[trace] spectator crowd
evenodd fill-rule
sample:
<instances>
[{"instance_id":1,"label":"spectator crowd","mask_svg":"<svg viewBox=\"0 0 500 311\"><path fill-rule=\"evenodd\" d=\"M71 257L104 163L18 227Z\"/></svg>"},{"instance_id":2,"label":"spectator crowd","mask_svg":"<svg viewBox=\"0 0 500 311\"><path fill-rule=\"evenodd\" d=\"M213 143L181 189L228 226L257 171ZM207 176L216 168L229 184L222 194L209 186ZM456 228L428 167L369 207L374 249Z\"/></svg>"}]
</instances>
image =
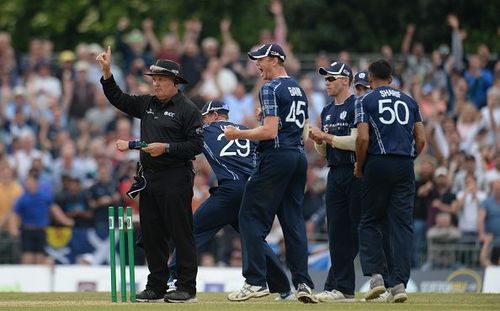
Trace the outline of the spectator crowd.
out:
<instances>
[{"instance_id":1,"label":"spectator crowd","mask_svg":"<svg viewBox=\"0 0 500 311\"><path fill-rule=\"evenodd\" d=\"M137 151L119 152L115 146L116 139L131 140L139 137L139 123L110 105L102 92L99 81L101 74L94 57L104 50L100 43L83 43L62 51L53 51L54 43L47 39L33 38L25 51L14 51L9 33L0 31L0 263L60 263L107 264L107 206L132 206L137 221L139 204L125 195L133 180L139 155ZM407 25L399 52L381 42L380 57L387 59L393 66L393 85L411 94L419 103L426 130L428 146L416 162L416 198L414 214L414 267L447 268L476 263L457 256L457 246L472 245L477 248L477 264L497 264L500 242L500 54L491 54L487 45L481 44L474 53L465 56L464 47L468 34L460 27L458 16L450 15L445 23L450 27L451 40L430 48L412 40L418 26ZM231 19L220 21L220 33L213 37L201 37L203 24L200 20L172 21L167 33L160 37L151 20L144 20L141 29L131 29L128 18L122 17L117 24L112 50L117 60L112 69L116 81L125 92L139 95L151 93L148 77L143 74L157 58L166 58L179 62L184 76L189 82L182 90L199 106L210 100L223 100L230 108L229 121L255 127L259 85L257 68L248 61L237 40L231 36ZM308 68L287 41L287 26L280 1L272 1L270 8L275 20L275 30L262 29L258 45L275 41L285 48L287 72L298 80L309 98L309 121L317 126L322 108L328 103L324 82L317 69L338 60L351 65L355 72L366 69L367 56L350 54L348 46L341 52L319 51L314 57L314 67ZM326 268L324 193L328 169L310 141L306 146L309 165L304 209L311 251L310 266L319 269ZM241 252L238 235L228 227L221 232L209 247L198 256L201 265L241 266ZM192 208L196 209L208 196L215 179L206 160L200 154L195 161L196 172ZM278 253L283 254L281 230L277 222L268 239Z\"/></svg>"}]
</instances>

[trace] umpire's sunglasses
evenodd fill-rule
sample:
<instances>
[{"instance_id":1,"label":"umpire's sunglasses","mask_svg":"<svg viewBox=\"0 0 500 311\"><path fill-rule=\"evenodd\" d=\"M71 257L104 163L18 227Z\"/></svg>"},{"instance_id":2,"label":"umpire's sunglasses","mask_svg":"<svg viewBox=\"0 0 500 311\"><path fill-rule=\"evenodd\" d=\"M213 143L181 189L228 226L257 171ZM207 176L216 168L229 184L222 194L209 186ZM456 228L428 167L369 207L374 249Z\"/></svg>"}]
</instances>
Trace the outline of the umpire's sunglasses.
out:
<instances>
[{"instance_id":1,"label":"umpire's sunglasses","mask_svg":"<svg viewBox=\"0 0 500 311\"><path fill-rule=\"evenodd\" d=\"M348 78L344 76L326 76L324 77L325 81L332 82L333 82L339 79L344 78Z\"/></svg>"}]
</instances>

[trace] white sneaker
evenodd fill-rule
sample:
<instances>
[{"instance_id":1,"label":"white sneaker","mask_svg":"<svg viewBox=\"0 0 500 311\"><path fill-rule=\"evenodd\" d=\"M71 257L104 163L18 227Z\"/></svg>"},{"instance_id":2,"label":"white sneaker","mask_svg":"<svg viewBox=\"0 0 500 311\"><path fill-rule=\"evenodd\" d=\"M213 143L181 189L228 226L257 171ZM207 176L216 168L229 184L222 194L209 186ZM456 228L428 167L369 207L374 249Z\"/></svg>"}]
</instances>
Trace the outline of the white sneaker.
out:
<instances>
[{"instance_id":1,"label":"white sneaker","mask_svg":"<svg viewBox=\"0 0 500 311\"><path fill-rule=\"evenodd\" d=\"M227 298L231 301L243 301L247 300L251 298L258 298L266 296L270 293L268 288L263 286L253 286L245 282L243 286L239 291L230 293Z\"/></svg>"},{"instance_id":2,"label":"white sneaker","mask_svg":"<svg viewBox=\"0 0 500 311\"><path fill-rule=\"evenodd\" d=\"M312 290L311 289L307 284L303 283L299 283L297 287L296 296L299 301L305 303L317 303L319 302L317 298L312 294Z\"/></svg>"},{"instance_id":3,"label":"white sneaker","mask_svg":"<svg viewBox=\"0 0 500 311\"><path fill-rule=\"evenodd\" d=\"M361 302L378 303L389 303L393 302L393 296L392 296L390 288L385 291L385 292L381 294L377 297L373 299L364 299L366 298L361 299Z\"/></svg>"},{"instance_id":4,"label":"white sneaker","mask_svg":"<svg viewBox=\"0 0 500 311\"><path fill-rule=\"evenodd\" d=\"M169 279L167 283L168 287L167 291L166 291L167 293L170 292L177 290L176 284L177 280L178 279Z\"/></svg>"},{"instance_id":5,"label":"white sneaker","mask_svg":"<svg viewBox=\"0 0 500 311\"><path fill-rule=\"evenodd\" d=\"M380 296L382 293L386 292L386 289L384 285L384 281L381 275L379 274L374 274L371 279L370 282L370 287L364 298L367 300L371 300L376 298Z\"/></svg>"},{"instance_id":6,"label":"white sneaker","mask_svg":"<svg viewBox=\"0 0 500 311\"><path fill-rule=\"evenodd\" d=\"M392 302L398 303L402 303L406 301L408 298L405 288L404 284L402 283L399 284L391 288L391 296L393 297Z\"/></svg>"},{"instance_id":7,"label":"white sneaker","mask_svg":"<svg viewBox=\"0 0 500 311\"><path fill-rule=\"evenodd\" d=\"M346 295L341 292L337 290L333 290L331 291L326 290L314 296L321 302L354 302L355 300L354 295Z\"/></svg>"},{"instance_id":8,"label":"white sneaker","mask_svg":"<svg viewBox=\"0 0 500 311\"><path fill-rule=\"evenodd\" d=\"M289 293L285 294L280 294L273 300L278 301L291 301L296 300L296 297L294 293L290 291Z\"/></svg>"}]
</instances>

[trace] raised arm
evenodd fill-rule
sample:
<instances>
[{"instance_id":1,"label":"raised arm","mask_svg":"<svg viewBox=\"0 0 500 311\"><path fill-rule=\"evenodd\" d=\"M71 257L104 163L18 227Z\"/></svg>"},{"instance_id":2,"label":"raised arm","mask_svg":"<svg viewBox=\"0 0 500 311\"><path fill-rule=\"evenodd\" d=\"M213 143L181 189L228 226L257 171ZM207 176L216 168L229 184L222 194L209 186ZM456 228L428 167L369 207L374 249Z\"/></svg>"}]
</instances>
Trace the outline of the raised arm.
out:
<instances>
[{"instance_id":1,"label":"raised arm","mask_svg":"<svg viewBox=\"0 0 500 311\"><path fill-rule=\"evenodd\" d=\"M285 44L287 40L287 28L286 21L283 14L283 8L282 4L280 0L272 0L270 4L270 12L274 15L275 25L274 36L277 43L281 45Z\"/></svg>"},{"instance_id":2,"label":"raised arm","mask_svg":"<svg viewBox=\"0 0 500 311\"><path fill-rule=\"evenodd\" d=\"M154 54L156 55L160 52L161 48L161 45L155 33L154 32L153 23L152 19L148 18L144 20L143 19L142 25L143 31L147 42L150 46Z\"/></svg>"},{"instance_id":3,"label":"raised arm","mask_svg":"<svg viewBox=\"0 0 500 311\"><path fill-rule=\"evenodd\" d=\"M409 24L406 29L406 31L402 42L401 53L405 55L409 53L410 52L411 44L412 39L414 34L415 29L415 25L413 24Z\"/></svg>"},{"instance_id":4,"label":"raised arm","mask_svg":"<svg viewBox=\"0 0 500 311\"><path fill-rule=\"evenodd\" d=\"M96 58L101 68L102 74L101 85L102 83L105 95L111 104L120 110L136 118L141 118L143 112L149 99L149 96L133 96L123 93L114 80L111 70L111 62L112 58L110 45L107 50L99 54Z\"/></svg>"},{"instance_id":5,"label":"raised arm","mask_svg":"<svg viewBox=\"0 0 500 311\"><path fill-rule=\"evenodd\" d=\"M99 54L96 58L100 66L104 80L105 80L109 79L112 75L111 70L111 59L112 55L111 52L111 48L112 47L108 46L106 51L103 52Z\"/></svg>"},{"instance_id":6,"label":"raised arm","mask_svg":"<svg viewBox=\"0 0 500 311\"><path fill-rule=\"evenodd\" d=\"M459 20L457 16L453 14L449 14L447 17L448 23L452 29L451 48L452 52L452 56L454 60L454 67L460 71L464 69L463 56L463 35L459 27Z\"/></svg>"}]
</instances>

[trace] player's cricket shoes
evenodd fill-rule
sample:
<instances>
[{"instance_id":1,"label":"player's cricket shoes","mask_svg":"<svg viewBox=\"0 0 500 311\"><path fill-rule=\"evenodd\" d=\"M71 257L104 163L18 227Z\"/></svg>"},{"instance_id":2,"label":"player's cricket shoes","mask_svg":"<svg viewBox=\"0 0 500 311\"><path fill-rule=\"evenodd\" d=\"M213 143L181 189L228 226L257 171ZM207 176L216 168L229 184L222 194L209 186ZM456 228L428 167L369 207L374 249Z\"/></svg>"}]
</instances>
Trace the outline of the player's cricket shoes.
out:
<instances>
[{"instance_id":1,"label":"player's cricket shoes","mask_svg":"<svg viewBox=\"0 0 500 311\"><path fill-rule=\"evenodd\" d=\"M407 294L405 290L405 287L403 283L401 283L391 288L391 294L393 298L392 301L396 303L401 303L405 302L408 298Z\"/></svg>"},{"instance_id":2,"label":"player's cricket shoes","mask_svg":"<svg viewBox=\"0 0 500 311\"><path fill-rule=\"evenodd\" d=\"M314 296L321 302L355 302L355 300L354 295L351 295L345 294L337 290L334 290L330 291L326 290Z\"/></svg>"},{"instance_id":3,"label":"player's cricket shoes","mask_svg":"<svg viewBox=\"0 0 500 311\"><path fill-rule=\"evenodd\" d=\"M317 298L312 294L312 290L311 289L307 284L303 283L299 283L297 287L296 296L299 301L303 303L317 303L319 302Z\"/></svg>"},{"instance_id":4,"label":"player's cricket shoes","mask_svg":"<svg viewBox=\"0 0 500 311\"><path fill-rule=\"evenodd\" d=\"M278 301L291 301L296 300L295 294L291 291L290 291L286 293L281 293L273 300Z\"/></svg>"},{"instance_id":5,"label":"player's cricket shoes","mask_svg":"<svg viewBox=\"0 0 500 311\"><path fill-rule=\"evenodd\" d=\"M258 298L266 296L270 294L269 289L265 286L254 286L245 282L243 286L239 291L230 293L227 297L229 301L243 301L247 300L251 298Z\"/></svg>"},{"instance_id":6,"label":"player's cricket shoes","mask_svg":"<svg viewBox=\"0 0 500 311\"><path fill-rule=\"evenodd\" d=\"M385 292L381 294L377 297L373 299L367 300L364 298L360 300L361 302L378 303L389 303L393 302L393 297L391 293L391 289L389 287Z\"/></svg>"},{"instance_id":7,"label":"player's cricket shoes","mask_svg":"<svg viewBox=\"0 0 500 311\"><path fill-rule=\"evenodd\" d=\"M175 279L171 277L170 277L167 282L168 287L167 292L167 293L173 291L175 291L177 289L176 285L177 279Z\"/></svg>"},{"instance_id":8,"label":"player's cricket shoes","mask_svg":"<svg viewBox=\"0 0 500 311\"><path fill-rule=\"evenodd\" d=\"M370 287L364 298L367 300L375 299L376 298L386 291L386 289L384 285L384 281L381 275L379 274L374 274L371 279L370 282Z\"/></svg>"}]
</instances>

